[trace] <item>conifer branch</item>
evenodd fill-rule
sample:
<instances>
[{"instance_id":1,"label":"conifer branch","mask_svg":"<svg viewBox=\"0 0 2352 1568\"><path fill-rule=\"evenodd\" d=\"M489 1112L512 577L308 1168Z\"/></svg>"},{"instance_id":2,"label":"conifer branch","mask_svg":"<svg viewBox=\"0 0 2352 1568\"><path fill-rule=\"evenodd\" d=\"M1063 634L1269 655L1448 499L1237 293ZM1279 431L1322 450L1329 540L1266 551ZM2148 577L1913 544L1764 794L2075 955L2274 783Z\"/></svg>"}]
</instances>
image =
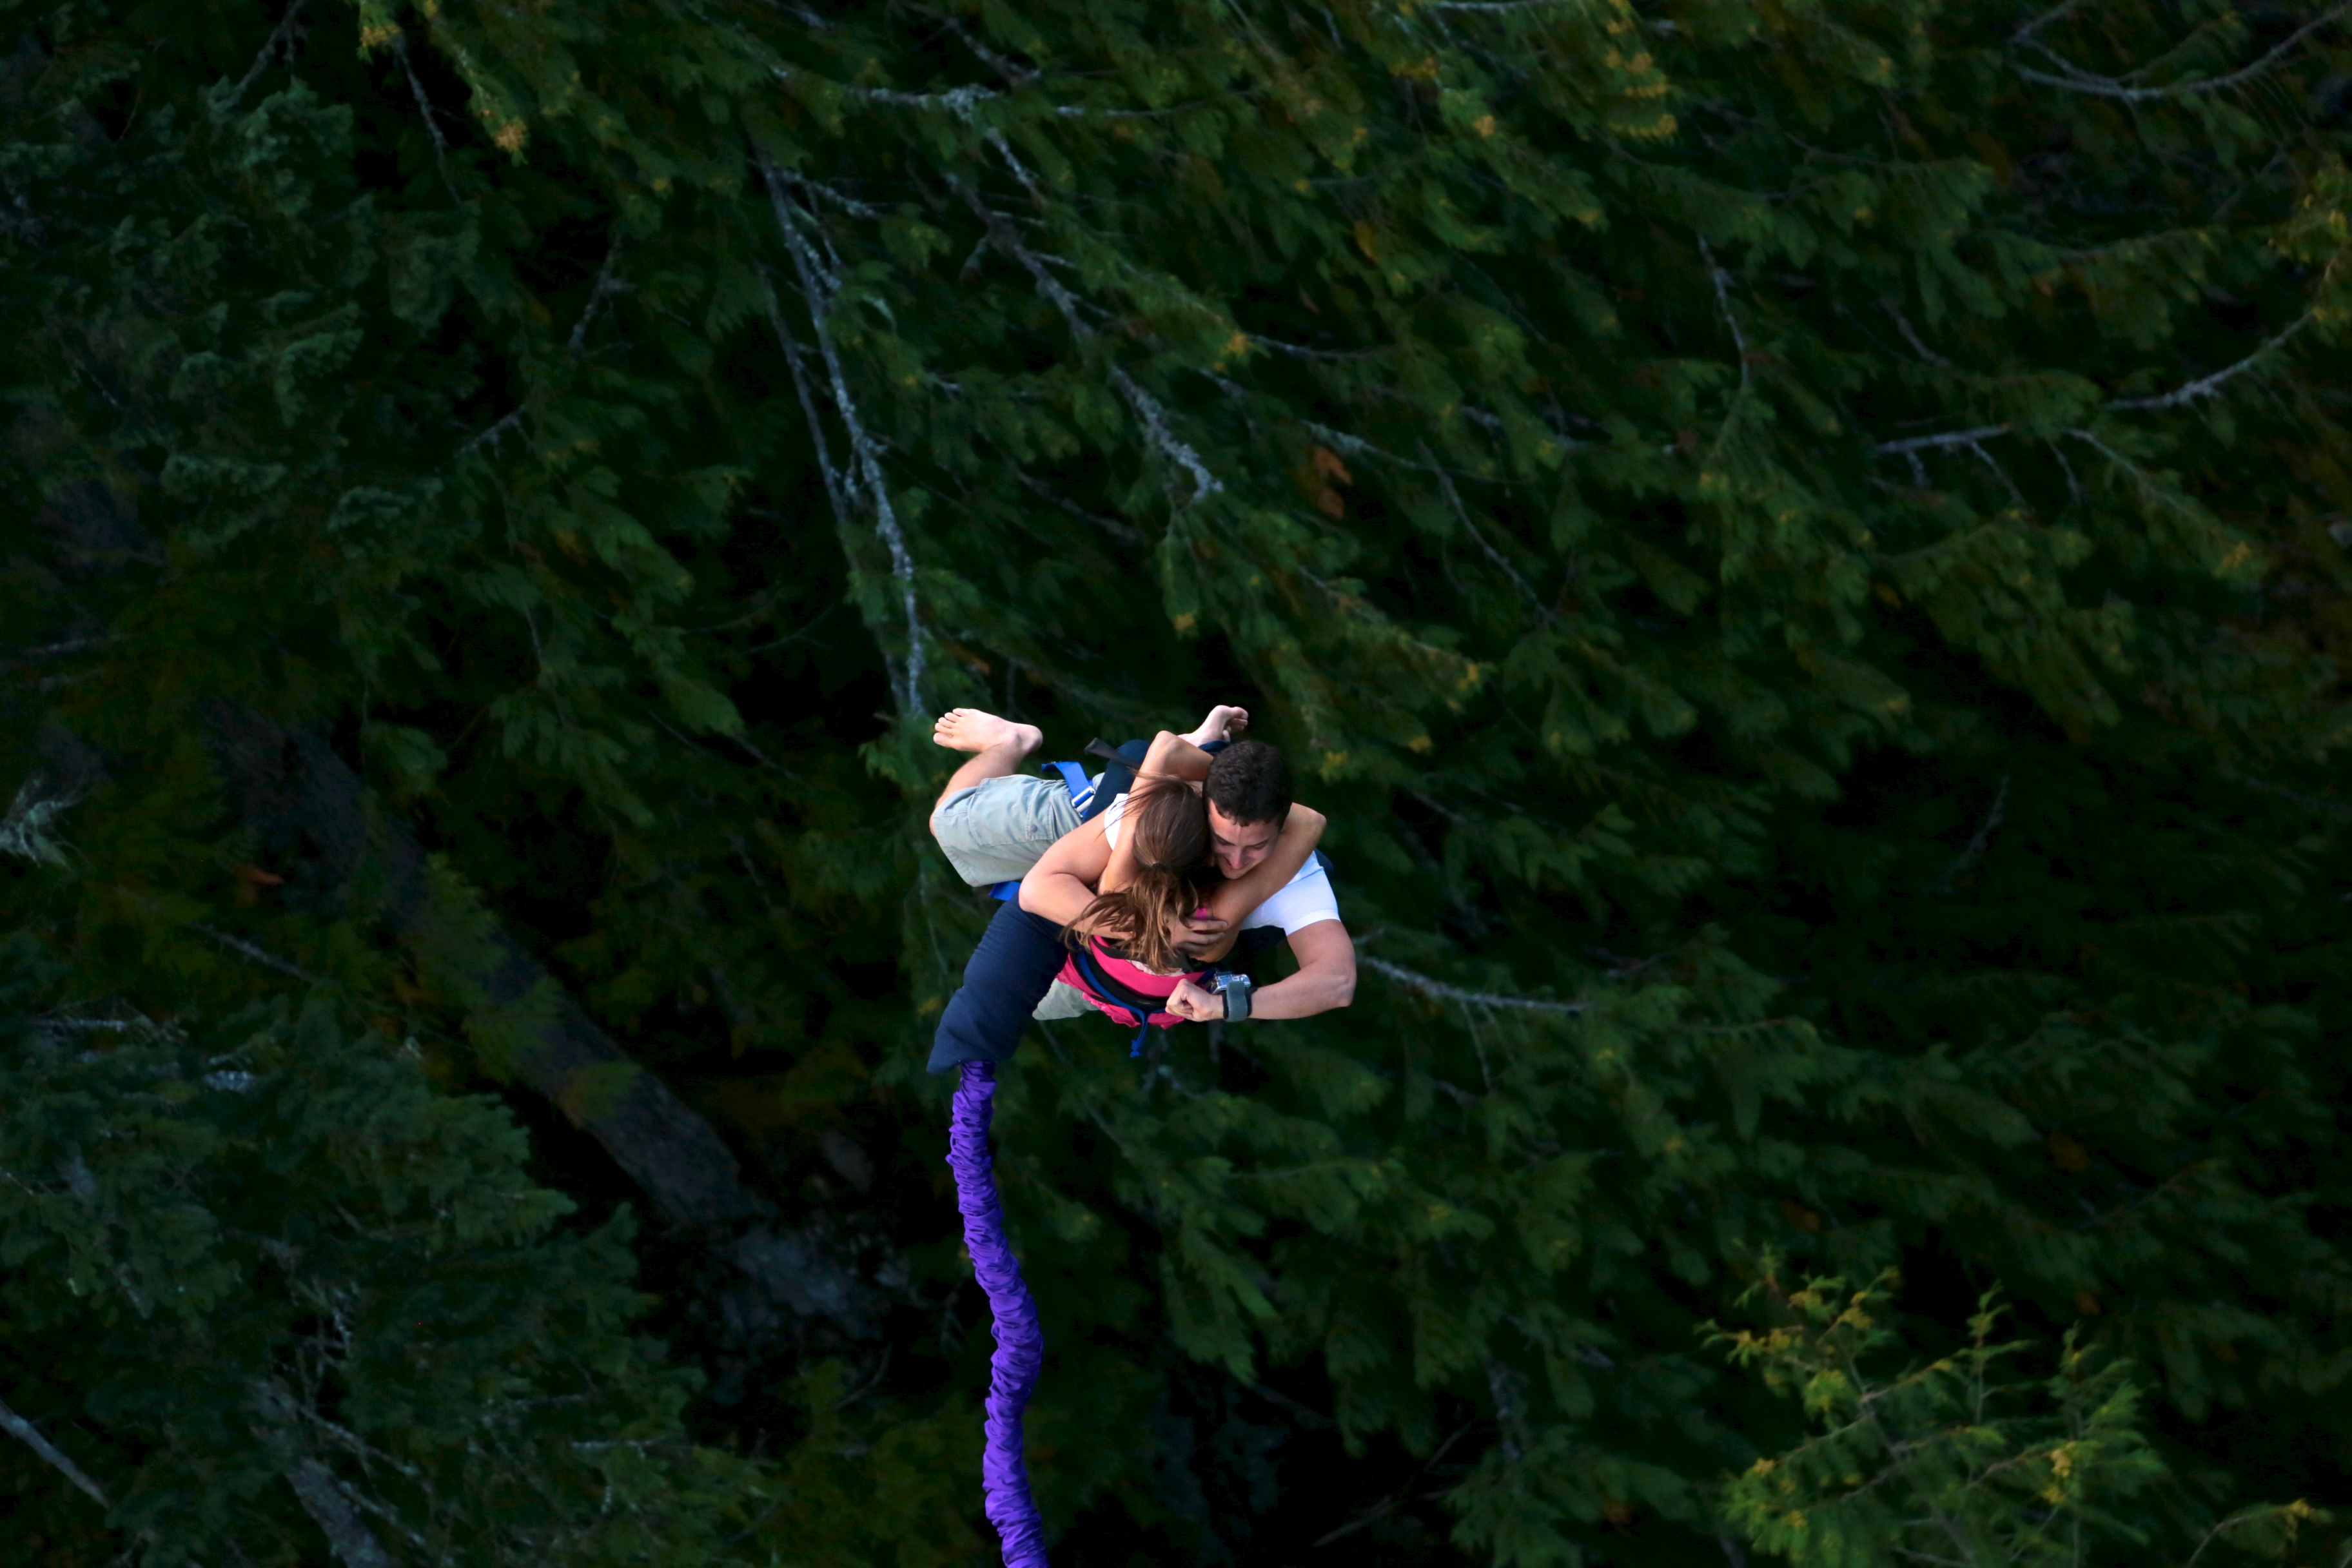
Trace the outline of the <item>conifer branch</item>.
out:
<instances>
[{"instance_id":1,"label":"conifer branch","mask_svg":"<svg viewBox=\"0 0 2352 1568\"><path fill-rule=\"evenodd\" d=\"M1149 543L1145 533L1122 520L1088 511L1037 480L1024 470L1016 467L1013 471L1016 481L1034 493L1052 503L1073 517L1095 526L1123 543L1139 548Z\"/></svg>"},{"instance_id":2,"label":"conifer branch","mask_svg":"<svg viewBox=\"0 0 2352 1568\"><path fill-rule=\"evenodd\" d=\"M768 305L770 320L793 382L808 428L822 482L837 523L845 531L851 526L850 483L835 465L802 357L803 352L792 334L772 291Z\"/></svg>"},{"instance_id":3,"label":"conifer branch","mask_svg":"<svg viewBox=\"0 0 2352 1568\"><path fill-rule=\"evenodd\" d=\"M2158 411L2182 405L2216 393L2220 386L2252 366L2259 359L2287 343L2315 319L2315 311L2309 310L2236 363L2160 395L2109 401L2105 406L2108 411Z\"/></svg>"},{"instance_id":4,"label":"conifer branch","mask_svg":"<svg viewBox=\"0 0 2352 1568\"><path fill-rule=\"evenodd\" d=\"M1334 1529L1310 1544L1318 1548L1329 1544L1378 1522L1392 1511L1405 1498L1406 1492L1442 1462L1460 1440L1477 1425L1474 1422L1465 1424L1447 1437L1402 1485L1359 1514L1355 1519ZM1285 1398L1282 1402L1286 1405L1296 1404Z\"/></svg>"},{"instance_id":5,"label":"conifer branch","mask_svg":"<svg viewBox=\"0 0 2352 1568\"><path fill-rule=\"evenodd\" d=\"M837 283L828 289L819 283L824 268L801 229L802 212L785 195L782 179L763 150L756 154L775 216L793 261L820 353L826 369L836 410L847 432L855 470L875 509L876 527L889 553L905 619L908 647L898 699L903 715L910 717L921 711L925 654L910 553L882 473L877 447L861 419L831 333L829 314Z\"/></svg>"},{"instance_id":6,"label":"conifer branch","mask_svg":"<svg viewBox=\"0 0 2352 1568\"><path fill-rule=\"evenodd\" d=\"M0 1428L26 1445L41 1458L62 1474L77 1488L102 1507L110 1507L110 1502L103 1489L68 1457L57 1447L29 1421L11 1409L5 1402L0 1402Z\"/></svg>"},{"instance_id":7,"label":"conifer branch","mask_svg":"<svg viewBox=\"0 0 2352 1568\"><path fill-rule=\"evenodd\" d=\"M0 818L0 850L37 863L66 868L69 847L53 836L51 826L58 816L79 801L75 795L48 796L45 793L48 781L44 773L35 773L20 785L4 818Z\"/></svg>"},{"instance_id":8,"label":"conifer branch","mask_svg":"<svg viewBox=\"0 0 2352 1568\"><path fill-rule=\"evenodd\" d=\"M494 449L506 434L519 427L526 411L521 407L517 407L462 444L457 450L459 456L469 454L487 443Z\"/></svg>"},{"instance_id":9,"label":"conifer branch","mask_svg":"<svg viewBox=\"0 0 2352 1568\"><path fill-rule=\"evenodd\" d=\"M1727 273L1718 263L1706 238L1703 235L1698 237L1699 248L1708 268L1720 310L1730 331L1738 355L1740 389L1743 394L1749 388L1750 377L1747 340L1729 300L1729 279Z\"/></svg>"},{"instance_id":10,"label":"conifer branch","mask_svg":"<svg viewBox=\"0 0 2352 1568\"><path fill-rule=\"evenodd\" d=\"M2000 782L1995 799L1985 820L1958 856L1923 889L1923 896L1934 896L1950 891L1956 879L1972 866L1988 847L1990 837L2002 823L2005 805L2011 784L2011 775L2005 773Z\"/></svg>"},{"instance_id":11,"label":"conifer branch","mask_svg":"<svg viewBox=\"0 0 2352 1568\"><path fill-rule=\"evenodd\" d=\"M218 106L218 111L224 112L236 107L245 94L266 70L273 58L290 45L291 31L308 0L293 0L261 48L246 75Z\"/></svg>"},{"instance_id":12,"label":"conifer branch","mask_svg":"<svg viewBox=\"0 0 2352 1568\"><path fill-rule=\"evenodd\" d=\"M2084 497L2079 479L2072 464L2066 457L2063 449L2056 441L2045 441L2044 445L2059 467L2066 480L2070 500L2076 505L2082 504ZM1916 464L1916 457L1912 459Z\"/></svg>"},{"instance_id":13,"label":"conifer branch","mask_svg":"<svg viewBox=\"0 0 2352 1568\"><path fill-rule=\"evenodd\" d=\"M74 638L55 643L17 650L7 657L16 659L34 659L84 650L110 644L117 640L111 633Z\"/></svg>"},{"instance_id":14,"label":"conifer branch","mask_svg":"<svg viewBox=\"0 0 2352 1568\"><path fill-rule=\"evenodd\" d=\"M1017 88L1029 85L1039 79L1039 72L1017 65L997 53L971 34L961 16L947 12L942 17L947 26L967 48Z\"/></svg>"},{"instance_id":15,"label":"conifer branch","mask_svg":"<svg viewBox=\"0 0 2352 1568\"><path fill-rule=\"evenodd\" d=\"M284 1475L307 1514L319 1525L344 1568L398 1568L395 1563L325 1466L315 1458L306 1458L289 1468Z\"/></svg>"},{"instance_id":16,"label":"conifer branch","mask_svg":"<svg viewBox=\"0 0 2352 1568\"><path fill-rule=\"evenodd\" d=\"M1477 526L1461 499L1451 476L1434 464L1434 457L1424 439L1421 444L1423 455L1437 476L1437 482L1455 517L1489 561L1509 580L1542 620L1549 621L1556 618L1528 582Z\"/></svg>"},{"instance_id":17,"label":"conifer branch","mask_svg":"<svg viewBox=\"0 0 2352 1568\"><path fill-rule=\"evenodd\" d=\"M2021 46L2030 42L2033 35L2064 18L2082 7L2088 0L2064 0L2062 4L2052 10L2020 26L2011 36L2011 46Z\"/></svg>"},{"instance_id":18,"label":"conifer branch","mask_svg":"<svg viewBox=\"0 0 2352 1568\"><path fill-rule=\"evenodd\" d=\"M1927 345L1897 305L1892 300L1881 299L1880 304L1895 324L1905 340L1924 361L1940 368L1952 368L1950 361Z\"/></svg>"},{"instance_id":19,"label":"conifer branch","mask_svg":"<svg viewBox=\"0 0 2352 1568\"><path fill-rule=\"evenodd\" d=\"M1972 444L1967 448L1988 468L2007 490L2021 513L2030 512L2032 509L2022 490L2005 468L1982 444Z\"/></svg>"},{"instance_id":20,"label":"conifer branch","mask_svg":"<svg viewBox=\"0 0 2352 1568\"><path fill-rule=\"evenodd\" d=\"M567 343L567 356L575 358L582 351L588 330L597 311L608 298L628 290L629 286L618 279L614 272L614 265L622 247L622 240L617 231L614 236Z\"/></svg>"},{"instance_id":21,"label":"conifer branch","mask_svg":"<svg viewBox=\"0 0 2352 1568\"><path fill-rule=\"evenodd\" d=\"M457 193L449 179L447 166L448 144L437 122L436 110L416 73L408 49L404 32L397 29L393 34L392 44L434 149L438 171L445 188L455 200Z\"/></svg>"},{"instance_id":22,"label":"conifer branch","mask_svg":"<svg viewBox=\"0 0 2352 1568\"><path fill-rule=\"evenodd\" d=\"M789 13L814 31L829 31L835 24L795 0L765 0L772 8Z\"/></svg>"},{"instance_id":23,"label":"conifer branch","mask_svg":"<svg viewBox=\"0 0 2352 1568\"><path fill-rule=\"evenodd\" d=\"M1514 1009L1574 1015L1589 1010L1589 1004L1558 1002L1467 990L1360 952L1358 963L1400 984L1432 997L1475 1007Z\"/></svg>"},{"instance_id":24,"label":"conifer branch","mask_svg":"<svg viewBox=\"0 0 2352 1568\"><path fill-rule=\"evenodd\" d=\"M869 219L882 219L889 215L884 210L841 193L824 180L803 182L802 188L803 195L829 203L850 216Z\"/></svg>"},{"instance_id":25,"label":"conifer branch","mask_svg":"<svg viewBox=\"0 0 2352 1568\"><path fill-rule=\"evenodd\" d=\"M1034 176L1014 153L1001 131L992 128L986 133L987 139L1030 195L1033 203L1043 212L1049 205L1047 196Z\"/></svg>"},{"instance_id":26,"label":"conifer branch","mask_svg":"<svg viewBox=\"0 0 2352 1568\"><path fill-rule=\"evenodd\" d=\"M2012 68L2021 78L2037 84L2129 102L2142 102L2192 94L2225 90L2263 74L2294 50L2305 37L2352 12L2352 0L2346 0L2301 26L2256 61L2226 75L2151 88L2129 86L2129 78L2101 77L2082 70L2038 42L2030 46L2059 66L2061 76L2039 71L2020 64ZM2073 7L2069 5L2012 35L2012 42L2025 41L2029 34Z\"/></svg>"},{"instance_id":27,"label":"conifer branch","mask_svg":"<svg viewBox=\"0 0 2352 1568\"><path fill-rule=\"evenodd\" d=\"M2014 426L2009 423L1878 443L1874 448L1877 453L1889 455L1908 454L1937 448L1974 446L1982 441L2009 433Z\"/></svg>"},{"instance_id":28,"label":"conifer branch","mask_svg":"<svg viewBox=\"0 0 2352 1568\"><path fill-rule=\"evenodd\" d=\"M1004 94L975 84L965 84L940 93L912 93L826 79L826 88L865 102L894 107L946 110L969 124L978 103L999 100ZM787 81L803 73L781 66L771 68L777 79Z\"/></svg>"},{"instance_id":29,"label":"conifer branch","mask_svg":"<svg viewBox=\"0 0 2352 1568\"><path fill-rule=\"evenodd\" d=\"M1166 421L1164 411L1155 399L1129 375L1124 369L1114 365L1110 373L1111 381L1127 398L1155 445L1165 455L1185 468L1194 482L1194 494L1185 505L1194 504L1224 488L1190 445L1175 435Z\"/></svg>"},{"instance_id":30,"label":"conifer branch","mask_svg":"<svg viewBox=\"0 0 2352 1568\"><path fill-rule=\"evenodd\" d=\"M2106 412L2158 412L2185 405L2201 398L2216 395L2221 387L2253 366L2266 355L2284 346L2315 319L2315 310L2309 310L2236 362L2161 395L2109 400L2101 406ZM1936 448L1977 447L1979 443L2015 431L2013 422L1876 443L1873 450L1883 455L1911 455ZM2107 450L2085 432L2075 430L2067 434Z\"/></svg>"},{"instance_id":31,"label":"conifer branch","mask_svg":"<svg viewBox=\"0 0 2352 1568\"><path fill-rule=\"evenodd\" d=\"M787 83L798 77L824 80L826 89L860 101L885 107L945 110L968 125L973 123L974 110L980 103L1007 100L1010 95L976 84L967 84L937 93L912 93L896 89L858 85L782 66L770 66L771 76ZM1163 118L1209 105L1223 98L1246 96L1239 91L1154 109L1129 110L1057 103L1043 106L1058 118L1128 120ZM1569 4L1571 0L1543 0L1548 4ZM1043 79L1032 77L1021 86Z\"/></svg>"},{"instance_id":32,"label":"conifer branch","mask_svg":"<svg viewBox=\"0 0 2352 1568\"><path fill-rule=\"evenodd\" d=\"M1495 1409L1507 1460L1515 1465L1522 1460L1531 1440L1525 1415L1521 1380L1517 1373L1497 1359L1489 1355L1483 1365Z\"/></svg>"},{"instance_id":33,"label":"conifer branch","mask_svg":"<svg viewBox=\"0 0 2352 1568\"><path fill-rule=\"evenodd\" d=\"M621 246L616 233L568 342L567 357L578 354L592 317L608 293L625 291L626 287L613 280L611 269ZM488 444L495 453L507 434L520 428L528 408L528 404L519 405L459 446L455 454L461 458Z\"/></svg>"},{"instance_id":34,"label":"conifer branch","mask_svg":"<svg viewBox=\"0 0 2352 1568\"><path fill-rule=\"evenodd\" d=\"M2309 809L2335 815L2339 817L2352 817L2352 803L2325 799L2290 789L2271 781L2251 774L2239 774L2235 781L2294 802Z\"/></svg>"},{"instance_id":35,"label":"conifer branch","mask_svg":"<svg viewBox=\"0 0 2352 1568\"><path fill-rule=\"evenodd\" d=\"M2068 436L2091 447L2128 475L2146 496L2188 517L2199 518L2198 510L2179 494L2168 491L2149 476L2145 469L2101 439L2091 430L2076 428L2067 432Z\"/></svg>"},{"instance_id":36,"label":"conifer branch","mask_svg":"<svg viewBox=\"0 0 2352 1568\"><path fill-rule=\"evenodd\" d=\"M1029 272L1040 292L1058 309L1074 337L1083 341L1096 337L1096 330L1081 319L1079 299L1048 270L1044 261L1021 240L1007 219L989 206L974 190L950 175L949 184L974 212L996 247ZM1179 505L1179 510L1224 489L1195 450L1171 430L1163 407L1120 366L1112 364L1108 376L1141 423L1154 447L1165 458L1185 469L1194 482L1193 495Z\"/></svg>"},{"instance_id":37,"label":"conifer branch","mask_svg":"<svg viewBox=\"0 0 2352 1568\"><path fill-rule=\"evenodd\" d=\"M1348 431L1330 426L1285 409L1279 416L1305 430L1345 456L1379 461L1409 470L1476 479L1492 478L1404 457ZM1231 398L1244 401L1257 395L1252 388L1213 373L1204 373L1214 385ZM1570 449L1587 449L1592 443L1564 434L1556 426L1551 426L1554 436ZM1669 446L1660 450L1669 452L1675 449ZM1459 409L1466 415L1475 411Z\"/></svg>"},{"instance_id":38,"label":"conifer branch","mask_svg":"<svg viewBox=\"0 0 2352 1568\"><path fill-rule=\"evenodd\" d=\"M1320 350L1286 342L1253 331L1248 335L1250 343L1255 346L1263 346L1295 358L1335 362L1352 362L1381 357L1392 352L1386 348L1365 349L1343 352Z\"/></svg>"},{"instance_id":39,"label":"conifer branch","mask_svg":"<svg viewBox=\"0 0 2352 1568\"><path fill-rule=\"evenodd\" d=\"M311 984L322 984L320 978L310 974L293 963L249 942L202 922L192 922L191 928L208 936L255 962L289 977Z\"/></svg>"}]
</instances>

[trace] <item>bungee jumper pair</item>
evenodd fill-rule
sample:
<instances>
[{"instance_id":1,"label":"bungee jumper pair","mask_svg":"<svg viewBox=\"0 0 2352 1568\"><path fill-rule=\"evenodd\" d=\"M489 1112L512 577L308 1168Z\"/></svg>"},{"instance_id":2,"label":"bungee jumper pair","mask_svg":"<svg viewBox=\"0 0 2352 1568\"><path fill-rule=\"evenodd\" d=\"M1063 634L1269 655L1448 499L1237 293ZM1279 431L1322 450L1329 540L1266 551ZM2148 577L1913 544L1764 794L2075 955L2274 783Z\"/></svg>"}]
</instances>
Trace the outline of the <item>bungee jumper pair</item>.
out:
<instances>
[{"instance_id":1,"label":"bungee jumper pair","mask_svg":"<svg viewBox=\"0 0 2352 1568\"><path fill-rule=\"evenodd\" d=\"M1078 945L1058 978L1087 994L1108 1016L1136 1031L1130 1042L1130 1058L1139 1058L1151 1027L1168 1027L1187 1021L1164 1008L1179 982L1225 995L1234 1019L1244 1018L1250 983L1246 976L1214 965L1168 976L1137 966L1097 941L1090 940ZM1041 765L1040 773L1063 778L1081 824L1091 820L1129 793L1147 754L1147 742L1133 739L1116 748L1096 738L1083 751L1108 763L1099 779L1088 777L1082 762L1062 761ZM1017 878L993 884L988 893L996 901L1017 899L1021 884ZM1276 932L1246 934L1242 941L1251 949L1279 937ZM1213 755L1229 742L1213 740L1199 748Z\"/></svg>"},{"instance_id":2,"label":"bungee jumper pair","mask_svg":"<svg viewBox=\"0 0 2352 1568\"><path fill-rule=\"evenodd\" d=\"M988 1142L997 1079L993 1063L971 1061L962 1063L951 1106L947 1161L954 1176L967 1252L989 1305L993 1342L983 1433L982 1476L984 1512L1000 1535L1005 1568L1045 1568L1042 1520L1030 1496L1023 1448L1024 1415L1043 1363L1043 1333L1035 1308L1007 1237ZM1064 778L1081 822L1090 820L1127 790L1143 757L1140 741L1114 751L1097 739L1086 750L1112 763L1099 781L1088 777L1082 763L1059 761L1040 770ZM1180 1021L1172 1015L1147 1012L1130 1054L1137 1054L1150 1024ZM1017 896L1021 883L1013 879L990 888L992 899L1008 901Z\"/></svg>"},{"instance_id":3,"label":"bungee jumper pair","mask_svg":"<svg viewBox=\"0 0 2352 1568\"><path fill-rule=\"evenodd\" d=\"M995 1060L961 1060L952 1100L947 1160L954 1177L967 1251L990 1308L993 1345L983 1430L982 1479L984 1512L1000 1535L1004 1568L1046 1568L1043 1521L1030 1496L1023 1445L1023 1417L1042 1366L1044 1344L1038 1313L1007 1237L988 1143L997 1078ZM1058 974L1114 1021L1136 1029L1129 1056L1139 1056L1150 1029L1187 1022L1165 1005L1180 983L1223 994L1229 1021L1248 1017L1252 984L1247 977L1213 965L1165 975L1135 963L1091 935L1072 946ZM1100 816L1130 789L1145 760L1146 745L1139 740L1114 749L1097 740L1085 750L1108 763L1100 778L1089 779L1081 763L1055 763L1040 770L1065 782L1082 824ZM989 888L993 900L1014 901L1022 884L1015 879ZM1240 939L1248 949L1263 945L1250 931ZM1328 871L1328 860L1318 847L1312 858ZM1270 942L1282 939L1279 928L1262 934ZM1201 748L1213 752L1225 743L1218 741Z\"/></svg>"}]
</instances>

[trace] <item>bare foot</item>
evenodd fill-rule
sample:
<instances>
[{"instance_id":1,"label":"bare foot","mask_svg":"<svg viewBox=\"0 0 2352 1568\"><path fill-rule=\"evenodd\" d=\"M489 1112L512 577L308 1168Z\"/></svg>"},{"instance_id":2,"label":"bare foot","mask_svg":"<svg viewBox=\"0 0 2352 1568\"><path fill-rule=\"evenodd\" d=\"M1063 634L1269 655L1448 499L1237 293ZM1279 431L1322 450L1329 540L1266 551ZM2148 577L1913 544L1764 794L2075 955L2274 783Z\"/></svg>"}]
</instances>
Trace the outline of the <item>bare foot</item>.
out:
<instances>
[{"instance_id":1,"label":"bare foot","mask_svg":"<svg viewBox=\"0 0 2352 1568\"><path fill-rule=\"evenodd\" d=\"M936 721L933 739L937 744L949 749L974 753L996 750L1013 750L1017 757L1026 755L1042 745L1042 731L1034 725L1016 723L980 710L959 708L949 710Z\"/></svg>"},{"instance_id":2,"label":"bare foot","mask_svg":"<svg viewBox=\"0 0 2352 1568\"><path fill-rule=\"evenodd\" d=\"M1182 738L1197 746L1223 740L1237 739L1247 727L1250 719L1245 709L1231 705L1219 705L1213 708L1199 726Z\"/></svg>"}]
</instances>

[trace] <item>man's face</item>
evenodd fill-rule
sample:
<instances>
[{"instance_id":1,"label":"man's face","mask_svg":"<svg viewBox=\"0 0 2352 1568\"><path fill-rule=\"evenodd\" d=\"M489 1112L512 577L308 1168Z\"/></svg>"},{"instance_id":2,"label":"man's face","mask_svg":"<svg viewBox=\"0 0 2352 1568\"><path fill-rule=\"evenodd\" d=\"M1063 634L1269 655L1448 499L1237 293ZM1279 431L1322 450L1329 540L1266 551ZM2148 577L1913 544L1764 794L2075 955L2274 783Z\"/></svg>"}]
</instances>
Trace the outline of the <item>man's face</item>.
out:
<instances>
[{"instance_id":1,"label":"man's face","mask_svg":"<svg viewBox=\"0 0 2352 1568\"><path fill-rule=\"evenodd\" d=\"M1280 830L1278 823L1239 825L1212 804L1208 811L1214 858L1223 876L1228 879L1236 879L1265 859Z\"/></svg>"}]
</instances>

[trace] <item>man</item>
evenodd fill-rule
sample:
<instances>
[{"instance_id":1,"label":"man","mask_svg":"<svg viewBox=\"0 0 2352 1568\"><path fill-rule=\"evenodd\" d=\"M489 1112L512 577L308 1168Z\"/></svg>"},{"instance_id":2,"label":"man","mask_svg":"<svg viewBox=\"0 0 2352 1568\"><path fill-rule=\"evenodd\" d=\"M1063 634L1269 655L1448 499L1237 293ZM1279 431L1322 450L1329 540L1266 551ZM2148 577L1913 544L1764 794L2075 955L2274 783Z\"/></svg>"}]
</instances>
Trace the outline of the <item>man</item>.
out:
<instances>
[{"instance_id":1,"label":"man","mask_svg":"<svg viewBox=\"0 0 2352 1568\"><path fill-rule=\"evenodd\" d=\"M1081 994L1055 980L1066 953L1060 929L1088 904L1110 858L1121 802L1084 821L1066 783L1017 772L1042 742L1040 731L977 710L959 709L942 716L934 731L939 745L972 753L950 778L931 815L932 832L961 876L976 887L1021 879L1021 896L1002 903L940 1019L929 1065L932 1072L949 1072L966 1060L1003 1061L1011 1056L1031 1017L1069 1017L1090 1010ZM1227 879L1240 876L1267 855L1291 805L1288 772L1278 751L1261 742L1231 742L1213 758L1200 747L1225 742L1248 723L1245 710L1221 705L1175 747L1170 772L1198 782L1206 795L1215 868ZM1323 865L1311 859L1291 882L1237 922L1242 931L1282 932L1298 961L1298 973L1252 992L1249 1018L1298 1018L1352 1002L1356 958ZM1170 1001L1170 1010L1197 1022L1225 1017L1226 999L1186 984ZM1196 953L1224 946L1228 922L1198 919L1185 922L1178 944Z\"/></svg>"}]
</instances>

